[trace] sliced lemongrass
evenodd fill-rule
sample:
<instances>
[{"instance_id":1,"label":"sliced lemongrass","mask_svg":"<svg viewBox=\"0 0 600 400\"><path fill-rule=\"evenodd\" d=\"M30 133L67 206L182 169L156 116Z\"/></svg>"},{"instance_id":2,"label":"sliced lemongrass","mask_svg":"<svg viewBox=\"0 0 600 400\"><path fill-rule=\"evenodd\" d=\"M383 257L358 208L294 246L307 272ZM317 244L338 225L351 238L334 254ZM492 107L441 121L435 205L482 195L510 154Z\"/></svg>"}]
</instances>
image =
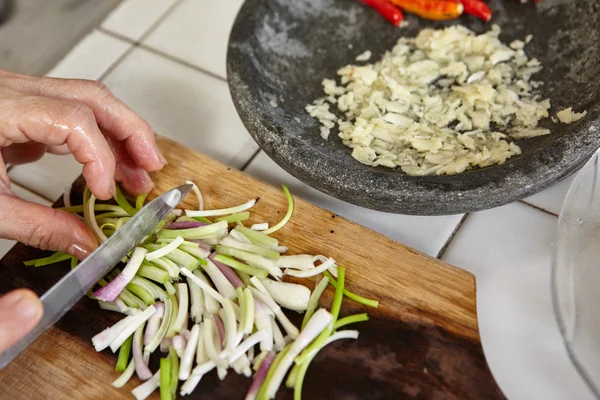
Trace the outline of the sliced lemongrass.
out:
<instances>
[{"instance_id":1,"label":"sliced lemongrass","mask_svg":"<svg viewBox=\"0 0 600 400\"><path fill-rule=\"evenodd\" d=\"M256 198L238 206L222 209L206 210L198 211L190 210L186 210L186 216L191 217L202 217L219 216L233 214L245 211L253 207L256 202Z\"/></svg>"},{"instance_id":2,"label":"sliced lemongrass","mask_svg":"<svg viewBox=\"0 0 600 400\"><path fill-rule=\"evenodd\" d=\"M147 251L144 248L136 247L131 258L121 273L108 284L94 292L94 296L98 299L111 302L115 300L119 294L133 278L143 261Z\"/></svg>"},{"instance_id":3,"label":"sliced lemongrass","mask_svg":"<svg viewBox=\"0 0 600 400\"><path fill-rule=\"evenodd\" d=\"M104 204L94 204L94 211L113 212L124 212L122 208L118 205ZM74 205L76 206L60 207L56 209L71 213L84 213L84 205Z\"/></svg>"},{"instance_id":4,"label":"sliced lemongrass","mask_svg":"<svg viewBox=\"0 0 600 400\"><path fill-rule=\"evenodd\" d=\"M159 286L150 280L138 275L136 275L131 282L143 287L145 289L156 299L157 298L163 301L167 297L167 293Z\"/></svg>"},{"instance_id":5,"label":"sliced lemongrass","mask_svg":"<svg viewBox=\"0 0 600 400\"><path fill-rule=\"evenodd\" d=\"M192 282L197 285L202 289L204 293L208 294L220 303L224 302L224 297L210 286L207 281L203 280L190 271L185 269L181 269L181 274L182 274L191 279ZM208 310L208 303L207 308Z\"/></svg>"},{"instance_id":6,"label":"sliced lemongrass","mask_svg":"<svg viewBox=\"0 0 600 400\"><path fill-rule=\"evenodd\" d=\"M111 302L107 302L100 300L98 300L98 303L101 309L109 311L119 312L120 313L124 313L115 303Z\"/></svg>"},{"instance_id":7,"label":"sliced lemongrass","mask_svg":"<svg viewBox=\"0 0 600 400\"><path fill-rule=\"evenodd\" d=\"M286 269L284 272L285 275L293 276L299 278L306 278L314 276L322 273L326 271L335 266L335 261L332 257L318 266L309 270L304 271L300 271L291 269Z\"/></svg>"},{"instance_id":8,"label":"sliced lemongrass","mask_svg":"<svg viewBox=\"0 0 600 400\"><path fill-rule=\"evenodd\" d=\"M325 329L333 322L333 316L324 309L319 309L313 316L304 329L292 343L287 352L282 358L274 373L266 389L266 394L267 398L274 398L276 393L280 386L287 372L293 364L296 357Z\"/></svg>"},{"instance_id":9,"label":"sliced lemongrass","mask_svg":"<svg viewBox=\"0 0 600 400\"><path fill-rule=\"evenodd\" d=\"M223 221L212 224L195 228L173 230L165 229L161 230L158 234L158 238L176 238L177 236L181 236L185 239L203 239L212 237L217 236L223 229L227 230L228 226L227 222Z\"/></svg>"},{"instance_id":10,"label":"sliced lemongrass","mask_svg":"<svg viewBox=\"0 0 600 400\"><path fill-rule=\"evenodd\" d=\"M263 331L266 333L266 337L261 340L260 345L260 351L269 351L273 350L273 340L271 323L271 319L270 315L266 311L266 306L261 303L257 301L255 304L255 313L254 324L258 331Z\"/></svg>"},{"instance_id":11,"label":"sliced lemongrass","mask_svg":"<svg viewBox=\"0 0 600 400\"><path fill-rule=\"evenodd\" d=\"M198 340L200 333L200 326L196 323L192 328L190 334L181 362L180 367L178 379L181 380L187 380L190 376L193 363L197 350L198 344Z\"/></svg>"},{"instance_id":12,"label":"sliced lemongrass","mask_svg":"<svg viewBox=\"0 0 600 400\"><path fill-rule=\"evenodd\" d=\"M166 281L163 285L164 285L166 291L169 296L174 295L176 292L175 288L170 281Z\"/></svg>"},{"instance_id":13,"label":"sliced lemongrass","mask_svg":"<svg viewBox=\"0 0 600 400\"><path fill-rule=\"evenodd\" d=\"M143 341L144 323L138 327L133 335L133 358L135 365L135 370L137 375L140 380L144 381L149 379L152 377L152 373L144 361L143 352Z\"/></svg>"},{"instance_id":14,"label":"sliced lemongrass","mask_svg":"<svg viewBox=\"0 0 600 400\"><path fill-rule=\"evenodd\" d=\"M311 295L309 299L307 308L304 315L301 327L301 329L305 329L304 328L312 316L319 305L319 301L323 293L329 284L329 281L326 279L320 279L316 285L314 290Z\"/></svg>"},{"instance_id":15,"label":"sliced lemongrass","mask_svg":"<svg viewBox=\"0 0 600 400\"><path fill-rule=\"evenodd\" d=\"M103 242L108 239L100 229L96 220L95 215L94 207L96 199L94 195L89 192L89 187L88 189L86 185L86 190L89 196L87 199L87 203L84 202L84 220L86 224L92 231L96 237L99 243ZM84 192L84 200L85 198L85 190Z\"/></svg>"},{"instance_id":16,"label":"sliced lemongrass","mask_svg":"<svg viewBox=\"0 0 600 400\"><path fill-rule=\"evenodd\" d=\"M258 394L261 387L265 381L268 372L275 358L276 354L273 352L265 352L259 367L251 385L244 399L245 400L256 400Z\"/></svg>"},{"instance_id":17,"label":"sliced lemongrass","mask_svg":"<svg viewBox=\"0 0 600 400\"><path fill-rule=\"evenodd\" d=\"M173 240L173 241L158 249L154 251L150 252L146 254L146 258L148 261L152 261L168 255L168 254L172 252L176 249L184 242L184 237L179 236Z\"/></svg>"},{"instance_id":18,"label":"sliced lemongrass","mask_svg":"<svg viewBox=\"0 0 600 400\"><path fill-rule=\"evenodd\" d=\"M211 260L207 260L207 264L204 268L204 270L209 276L211 280L215 286L217 290L222 296L226 298L231 299L235 297L235 288L231 283L221 271Z\"/></svg>"},{"instance_id":19,"label":"sliced lemongrass","mask_svg":"<svg viewBox=\"0 0 600 400\"><path fill-rule=\"evenodd\" d=\"M371 299L366 298L355 294L344 288L344 295L350 299L356 302L370 307L377 308L379 304L379 301ZM330 273L326 271L322 273L324 274L328 279L332 286L337 287L337 281L333 278Z\"/></svg>"},{"instance_id":20,"label":"sliced lemongrass","mask_svg":"<svg viewBox=\"0 0 600 400\"><path fill-rule=\"evenodd\" d=\"M281 256L275 263L281 268L287 268L305 271L306 270L312 270L315 266L314 264L316 260L314 256L306 254L301 254L297 255Z\"/></svg>"},{"instance_id":21,"label":"sliced lemongrass","mask_svg":"<svg viewBox=\"0 0 600 400\"><path fill-rule=\"evenodd\" d=\"M126 289L128 290L138 297L147 305L152 305L155 303L154 296L143 287L138 285L134 283L131 283L127 284Z\"/></svg>"},{"instance_id":22,"label":"sliced lemongrass","mask_svg":"<svg viewBox=\"0 0 600 400\"><path fill-rule=\"evenodd\" d=\"M70 197L72 186L70 185L66 185L63 192L63 200L64 206L68 208L71 207L71 201Z\"/></svg>"},{"instance_id":23,"label":"sliced lemongrass","mask_svg":"<svg viewBox=\"0 0 600 400\"><path fill-rule=\"evenodd\" d=\"M156 311L148 320L147 326L144 332L144 337L143 344L148 345L158 332L160 328L161 322L164 317L165 313L165 305L161 303L157 303L155 306Z\"/></svg>"},{"instance_id":24,"label":"sliced lemongrass","mask_svg":"<svg viewBox=\"0 0 600 400\"><path fill-rule=\"evenodd\" d=\"M164 337L160 343L159 350L160 348L160 352L164 353L168 353L169 349L172 345L172 338L166 337Z\"/></svg>"},{"instance_id":25,"label":"sliced lemongrass","mask_svg":"<svg viewBox=\"0 0 600 400\"><path fill-rule=\"evenodd\" d=\"M209 360L209 358L207 354L206 353L206 347L203 338L204 323L200 324L199 323L200 328L199 332L200 331L197 345L196 358L196 362L198 365L203 363Z\"/></svg>"},{"instance_id":26,"label":"sliced lemongrass","mask_svg":"<svg viewBox=\"0 0 600 400\"><path fill-rule=\"evenodd\" d=\"M122 372L126 369L129 358L131 351L133 337L131 335L120 347L116 365L115 371Z\"/></svg>"},{"instance_id":27,"label":"sliced lemongrass","mask_svg":"<svg viewBox=\"0 0 600 400\"><path fill-rule=\"evenodd\" d=\"M175 249L166 255L165 258L171 260L179 267L187 268L188 270L192 270L196 269L203 260L199 260L187 253L179 249ZM159 249L164 246L156 245L146 245L146 248L153 251Z\"/></svg>"},{"instance_id":28,"label":"sliced lemongrass","mask_svg":"<svg viewBox=\"0 0 600 400\"><path fill-rule=\"evenodd\" d=\"M277 252L281 254L283 254L287 252L288 251L288 247L282 246L275 246L271 248L272 250Z\"/></svg>"},{"instance_id":29,"label":"sliced lemongrass","mask_svg":"<svg viewBox=\"0 0 600 400\"><path fill-rule=\"evenodd\" d=\"M271 325L273 334L274 346L274 350L278 352L282 350L285 346L285 341L282 333L278 325L276 320L272 317L271 318Z\"/></svg>"},{"instance_id":30,"label":"sliced lemongrass","mask_svg":"<svg viewBox=\"0 0 600 400\"><path fill-rule=\"evenodd\" d=\"M198 210L202 211L204 208L204 203L202 194L197 185L193 182L189 180L185 180L186 184L190 184L192 185L192 189L196 196L198 201Z\"/></svg>"},{"instance_id":31,"label":"sliced lemongrass","mask_svg":"<svg viewBox=\"0 0 600 400\"><path fill-rule=\"evenodd\" d=\"M260 281L277 304L284 308L299 312L303 312L307 309L311 293L310 289L303 285L285 282L280 282L268 279L261 279Z\"/></svg>"},{"instance_id":32,"label":"sliced lemongrass","mask_svg":"<svg viewBox=\"0 0 600 400\"><path fill-rule=\"evenodd\" d=\"M240 232L234 229L232 229L228 234L236 240L240 242L248 244L252 244L253 242Z\"/></svg>"},{"instance_id":33,"label":"sliced lemongrass","mask_svg":"<svg viewBox=\"0 0 600 400\"><path fill-rule=\"evenodd\" d=\"M110 346L110 343L130 324L134 321L135 316L131 315L124 318L119 321L112 326L102 331L96 335L92 338L92 342L94 346L96 351L99 352Z\"/></svg>"},{"instance_id":34,"label":"sliced lemongrass","mask_svg":"<svg viewBox=\"0 0 600 400\"><path fill-rule=\"evenodd\" d=\"M121 190L118 184L115 184L116 192L114 198L117 203L128 215L133 216L137 211L134 207L133 208L127 199L126 199Z\"/></svg>"},{"instance_id":35,"label":"sliced lemongrass","mask_svg":"<svg viewBox=\"0 0 600 400\"><path fill-rule=\"evenodd\" d=\"M221 254L219 254L214 257L215 261L222 263L234 269L245 273L251 275L263 278L267 278L269 272L261 268L254 267L243 263L233 258L233 257Z\"/></svg>"},{"instance_id":36,"label":"sliced lemongrass","mask_svg":"<svg viewBox=\"0 0 600 400\"><path fill-rule=\"evenodd\" d=\"M236 272L229 266L216 260L217 253L211 253L207 259L211 260L214 264L227 279L233 286L235 288L244 287L244 284Z\"/></svg>"},{"instance_id":37,"label":"sliced lemongrass","mask_svg":"<svg viewBox=\"0 0 600 400\"><path fill-rule=\"evenodd\" d=\"M216 326L213 315L212 317L205 318L204 322L203 331L203 340L205 345L205 349L208 356L210 360L214 362L218 367L225 368L227 367L227 361L220 357L219 354L221 350L219 344L215 339L216 331Z\"/></svg>"},{"instance_id":38,"label":"sliced lemongrass","mask_svg":"<svg viewBox=\"0 0 600 400\"><path fill-rule=\"evenodd\" d=\"M249 360L248 359L245 354L243 354L234 361L230 363L231 368L239 375L246 375L246 371L250 371L250 372L247 376L247 377L251 376L251 372L249 368L250 364Z\"/></svg>"},{"instance_id":39,"label":"sliced lemongrass","mask_svg":"<svg viewBox=\"0 0 600 400\"><path fill-rule=\"evenodd\" d=\"M172 400L171 387L171 370L172 362L170 357L160 358L160 381L159 385L160 391L160 396L161 400Z\"/></svg>"},{"instance_id":40,"label":"sliced lemongrass","mask_svg":"<svg viewBox=\"0 0 600 400\"><path fill-rule=\"evenodd\" d=\"M294 400L301 400L302 396L301 395L304 378L307 370L312 360L316 355L319 352L317 351L307 360L301 365L295 365L290 374L288 381L294 382ZM342 339L358 339L358 331L351 331L343 331L337 332L330 336L319 350L331 343L331 342Z\"/></svg>"},{"instance_id":41,"label":"sliced lemongrass","mask_svg":"<svg viewBox=\"0 0 600 400\"><path fill-rule=\"evenodd\" d=\"M160 244L166 243L170 243L177 238L163 238L161 239L157 239L155 242L155 243ZM184 240L181 245L184 245L192 247L198 247L200 246L199 243L192 241Z\"/></svg>"},{"instance_id":42,"label":"sliced lemongrass","mask_svg":"<svg viewBox=\"0 0 600 400\"><path fill-rule=\"evenodd\" d=\"M283 312L277 303L273 299L266 288L264 286L256 277L251 277L250 281L256 288L251 287L249 288L255 298L257 298L264 303L275 313L275 315L287 333L289 335L294 339L297 337L300 331L296 327L288 318Z\"/></svg>"},{"instance_id":43,"label":"sliced lemongrass","mask_svg":"<svg viewBox=\"0 0 600 400\"><path fill-rule=\"evenodd\" d=\"M254 346L250 348L247 353L247 356L249 360L253 360L254 358L255 348Z\"/></svg>"},{"instance_id":44,"label":"sliced lemongrass","mask_svg":"<svg viewBox=\"0 0 600 400\"><path fill-rule=\"evenodd\" d=\"M162 259L157 259L151 262L154 265L159 267L163 269L168 273L170 278L175 278L179 276L179 268L175 263L170 260L166 258L160 258Z\"/></svg>"},{"instance_id":45,"label":"sliced lemongrass","mask_svg":"<svg viewBox=\"0 0 600 400\"><path fill-rule=\"evenodd\" d=\"M136 197L135 206L135 207L138 211L142 209L144 205L144 203L147 197L147 194L141 194Z\"/></svg>"},{"instance_id":46,"label":"sliced lemongrass","mask_svg":"<svg viewBox=\"0 0 600 400\"><path fill-rule=\"evenodd\" d=\"M215 219L216 222L225 221L229 224L238 222L243 221L249 219L250 213L248 212L239 212L241 213L236 213L234 214L221 217Z\"/></svg>"},{"instance_id":47,"label":"sliced lemongrass","mask_svg":"<svg viewBox=\"0 0 600 400\"><path fill-rule=\"evenodd\" d=\"M106 221L112 219L129 217L128 213L122 210L120 211L115 211L103 213L102 214L94 215L94 217L97 223L101 223L101 221Z\"/></svg>"},{"instance_id":48,"label":"sliced lemongrass","mask_svg":"<svg viewBox=\"0 0 600 400\"><path fill-rule=\"evenodd\" d=\"M173 319L170 324L167 333L167 337L171 337L175 335L181 331L186 320L188 309L189 300L188 297L188 289L187 284L183 283L179 283L175 285L176 291L176 300L171 299L173 303L173 309L176 313L174 312Z\"/></svg>"},{"instance_id":49,"label":"sliced lemongrass","mask_svg":"<svg viewBox=\"0 0 600 400\"><path fill-rule=\"evenodd\" d=\"M180 248L183 251L189 254L198 259L203 266L204 264L204 259L205 259L210 255L211 251L209 250L204 249L200 248L197 244L194 247L186 245L181 245Z\"/></svg>"},{"instance_id":50,"label":"sliced lemongrass","mask_svg":"<svg viewBox=\"0 0 600 400\"><path fill-rule=\"evenodd\" d=\"M237 336L237 324L233 304L230 300L226 298L222 304L223 306L224 316L223 321L225 328L225 349L232 349L238 345Z\"/></svg>"},{"instance_id":51,"label":"sliced lemongrass","mask_svg":"<svg viewBox=\"0 0 600 400\"><path fill-rule=\"evenodd\" d=\"M202 314L204 310L204 303L202 291L198 286L192 283L190 278L186 278L188 283L189 290L190 296L190 315L193 322L198 323L202 322Z\"/></svg>"},{"instance_id":52,"label":"sliced lemongrass","mask_svg":"<svg viewBox=\"0 0 600 400\"><path fill-rule=\"evenodd\" d=\"M148 380L134 389L131 392L137 400L143 400L150 396L160 385L160 369Z\"/></svg>"},{"instance_id":53,"label":"sliced lemongrass","mask_svg":"<svg viewBox=\"0 0 600 400\"><path fill-rule=\"evenodd\" d=\"M219 299L213 296L214 292L210 293L203 289L203 297L205 308L206 313L210 315L215 314L219 311L220 307L219 303ZM212 289L208 280L201 271L194 271L193 273L196 277L196 278L201 280Z\"/></svg>"},{"instance_id":54,"label":"sliced lemongrass","mask_svg":"<svg viewBox=\"0 0 600 400\"><path fill-rule=\"evenodd\" d=\"M134 308L139 308L143 310L147 308L147 305L136 296L131 293L130 291L125 288L120 294L119 293L118 299L122 300L127 306L136 309Z\"/></svg>"},{"instance_id":55,"label":"sliced lemongrass","mask_svg":"<svg viewBox=\"0 0 600 400\"><path fill-rule=\"evenodd\" d=\"M123 343L128 337L132 335L139 326L145 323L148 319L156 310L154 306L150 306L145 310L133 316L133 320L114 338L110 345L111 350L115 353Z\"/></svg>"},{"instance_id":56,"label":"sliced lemongrass","mask_svg":"<svg viewBox=\"0 0 600 400\"><path fill-rule=\"evenodd\" d=\"M180 395L184 396L192 393L195 389L204 375L213 370L217 365L211 361L207 361L203 363L196 366L192 371L190 376L181 387Z\"/></svg>"},{"instance_id":57,"label":"sliced lemongrass","mask_svg":"<svg viewBox=\"0 0 600 400\"><path fill-rule=\"evenodd\" d=\"M161 268L159 268L149 264L142 264L142 265L137 272L137 275L154 281L162 284L167 281L170 277L168 272Z\"/></svg>"},{"instance_id":58,"label":"sliced lemongrass","mask_svg":"<svg viewBox=\"0 0 600 400\"><path fill-rule=\"evenodd\" d=\"M277 260L280 258L280 254L277 252L257 245L241 242L237 240L231 236L227 236L220 241L221 245L230 247L249 252L255 254L263 256L272 260Z\"/></svg>"},{"instance_id":59,"label":"sliced lemongrass","mask_svg":"<svg viewBox=\"0 0 600 400\"><path fill-rule=\"evenodd\" d=\"M187 342L186 338L182 335L175 335L171 340L172 345L173 346L169 347L174 349L178 357L182 357L186 347L187 347Z\"/></svg>"},{"instance_id":60,"label":"sliced lemongrass","mask_svg":"<svg viewBox=\"0 0 600 400\"><path fill-rule=\"evenodd\" d=\"M171 318L173 318L172 313L173 308L171 300L167 298L164 303L164 314L158 331L156 334L146 346L145 344L144 350L150 353L154 352L164 338L166 334L170 324Z\"/></svg>"},{"instance_id":61,"label":"sliced lemongrass","mask_svg":"<svg viewBox=\"0 0 600 400\"><path fill-rule=\"evenodd\" d=\"M179 216L183 215L183 210L179 209L173 209L171 213L176 217L181 217Z\"/></svg>"},{"instance_id":62,"label":"sliced lemongrass","mask_svg":"<svg viewBox=\"0 0 600 400\"><path fill-rule=\"evenodd\" d=\"M243 291L244 303L245 307L244 314L244 323L240 325L240 329L243 334L251 334L254 323L255 313L255 308L254 299L252 295L251 291L246 288Z\"/></svg>"},{"instance_id":63,"label":"sliced lemongrass","mask_svg":"<svg viewBox=\"0 0 600 400\"><path fill-rule=\"evenodd\" d=\"M282 185L285 196L288 201L288 208L285 216L279 223L272 227L262 232L265 234L270 234L280 229L288 223L293 214L294 208L294 203L293 198L286 185Z\"/></svg>"},{"instance_id":64,"label":"sliced lemongrass","mask_svg":"<svg viewBox=\"0 0 600 400\"><path fill-rule=\"evenodd\" d=\"M127 367L117 379L110 384L115 388L120 388L124 386L130 379L135 371L135 367L134 360L130 360L129 365L128 363Z\"/></svg>"},{"instance_id":65,"label":"sliced lemongrass","mask_svg":"<svg viewBox=\"0 0 600 400\"><path fill-rule=\"evenodd\" d=\"M262 256L226 246L219 245L215 248L217 253L227 255L244 261L250 265L259 268L263 269L273 276L278 279L283 276L281 269L272 261Z\"/></svg>"},{"instance_id":66,"label":"sliced lemongrass","mask_svg":"<svg viewBox=\"0 0 600 400\"><path fill-rule=\"evenodd\" d=\"M335 322L334 326L334 330L336 330L350 324L367 321L370 319L366 313L360 313L362 314L357 314L348 316L340 319Z\"/></svg>"},{"instance_id":67,"label":"sliced lemongrass","mask_svg":"<svg viewBox=\"0 0 600 400\"><path fill-rule=\"evenodd\" d=\"M179 366L179 359L173 348L169 348L169 357L171 361L170 376L170 390L172 398L176 398L177 388L178 384Z\"/></svg>"},{"instance_id":68,"label":"sliced lemongrass","mask_svg":"<svg viewBox=\"0 0 600 400\"><path fill-rule=\"evenodd\" d=\"M72 257L70 255L60 252L55 252L50 256L42 258L25 261L24 264L26 266L32 266L37 267L42 266L49 265L67 260Z\"/></svg>"},{"instance_id":69,"label":"sliced lemongrass","mask_svg":"<svg viewBox=\"0 0 600 400\"><path fill-rule=\"evenodd\" d=\"M236 347L231 349L225 350L219 355L229 361L229 363L233 363L241 357L245 355L248 350L259 343L263 340L268 336L267 332L263 330L259 330L247 338L241 343Z\"/></svg>"},{"instance_id":70,"label":"sliced lemongrass","mask_svg":"<svg viewBox=\"0 0 600 400\"><path fill-rule=\"evenodd\" d=\"M237 225L234 229L248 238L252 243L271 249L279 244L277 239L271 237L267 235L262 232L257 231L247 228L242 225Z\"/></svg>"},{"instance_id":71,"label":"sliced lemongrass","mask_svg":"<svg viewBox=\"0 0 600 400\"><path fill-rule=\"evenodd\" d=\"M257 355L256 355L252 361L253 369L254 371L258 371L262 362L264 359L269 353L268 351L262 351Z\"/></svg>"},{"instance_id":72,"label":"sliced lemongrass","mask_svg":"<svg viewBox=\"0 0 600 400\"><path fill-rule=\"evenodd\" d=\"M284 348L281 352L277 353L275 358L271 364L270 368L268 370L267 375L264 382L261 386L257 395L257 400L262 400L271 399L267 395L267 389L281 361L285 356L289 350L291 346L291 344Z\"/></svg>"},{"instance_id":73,"label":"sliced lemongrass","mask_svg":"<svg viewBox=\"0 0 600 400\"><path fill-rule=\"evenodd\" d=\"M222 347L224 342L225 336L225 329L221 315L223 315L223 311L221 308L217 314L213 315L214 320L217 333L218 333L218 342L220 347Z\"/></svg>"},{"instance_id":74,"label":"sliced lemongrass","mask_svg":"<svg viewBox=\"0 0 600 400\"><path fill-rule=\"evenodd\" d=\"M264 231L270 228L268 223L255 223L249 228L256 231Z\"/></svg>"},{"instance_id":75,"label":"sliced lemongrass","mask_svg":"<svg viewBox=\"0 0 600 400\"><path fill-rule=\"evenodd\" d=\"M227 369L223 367L217 367L217 375L219 379L219 380L223 381L225 378L227 374Z\"/></svg>"}]
</instances>

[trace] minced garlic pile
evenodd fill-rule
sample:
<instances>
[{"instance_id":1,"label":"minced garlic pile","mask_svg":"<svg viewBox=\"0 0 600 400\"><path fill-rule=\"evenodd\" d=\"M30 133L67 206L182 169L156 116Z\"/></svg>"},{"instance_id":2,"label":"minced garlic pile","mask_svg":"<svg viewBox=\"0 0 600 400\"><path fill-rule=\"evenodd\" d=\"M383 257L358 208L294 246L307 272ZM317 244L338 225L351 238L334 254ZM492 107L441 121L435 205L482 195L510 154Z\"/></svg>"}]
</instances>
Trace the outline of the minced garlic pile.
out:
<instances>
[{"instance_id":1,"label":"minced garlic pile","mask_svg":"<svg viewBox=\"0 0 600 400\"><path fill-rule=\"evenodd\" d=\"M350 65L340 69L341 87L332 79L322 80L326 96L305 107L309 114L322 122L321 134L325 140L336 123L344 144L352 148L352 156L362 163L374 166L399 167L409 175L457 174L476 166L482 167L503 163L509 158L522 152L512 140L549 134L550 130L538 127L538 122L549 116L550 101L541 99L532 92L542 84L531 80L531 76L541 69L538 59L529 59L524 51L525 42L517 40L508 46L499 41L500 27L494 26L485 34L477 35L463 26L453 26L442 30L425 29L415 38L401 38L392 50L384 55L381 61L360 66ZM330 104L337 108L342 118L330 111Z\"/></svg>"}]
</instances>

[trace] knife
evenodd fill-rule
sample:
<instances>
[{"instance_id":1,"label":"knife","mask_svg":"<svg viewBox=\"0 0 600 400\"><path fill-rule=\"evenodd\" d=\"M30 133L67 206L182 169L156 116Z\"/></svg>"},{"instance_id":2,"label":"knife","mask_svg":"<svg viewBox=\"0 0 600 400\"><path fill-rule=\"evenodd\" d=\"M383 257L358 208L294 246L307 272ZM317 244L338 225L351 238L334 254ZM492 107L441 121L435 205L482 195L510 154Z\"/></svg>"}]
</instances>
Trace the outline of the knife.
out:
<instances>
[{"instance_id":1,"label":"knife","mask_svg":"<svg viewBox=\"0 0 600 400\"><path fill-rule=\"evenodd\" d=\"M193 186L188 184L173 189L163 194L144 207L108 239L105 241L76 268L71 271L42 296L43 314L39 323L23 338L9 349L0 354L0 369L4 368L32 343L44 332L53 325L84 296L91 287L109 272L145 237L172 211L189 192Z\"/></svg>"}]
</instances>

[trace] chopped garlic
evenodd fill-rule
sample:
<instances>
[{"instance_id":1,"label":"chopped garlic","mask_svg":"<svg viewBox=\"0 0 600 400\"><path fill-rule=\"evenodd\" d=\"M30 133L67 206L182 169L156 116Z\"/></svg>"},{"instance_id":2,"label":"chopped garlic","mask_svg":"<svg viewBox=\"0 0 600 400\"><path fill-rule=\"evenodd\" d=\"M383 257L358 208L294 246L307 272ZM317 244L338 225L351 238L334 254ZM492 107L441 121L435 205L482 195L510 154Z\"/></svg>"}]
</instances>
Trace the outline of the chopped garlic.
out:
<instances>
[{"instance_id":1,"label":"chopped garlic","mask_svg":"<svg viewBox=\"0 0 600 400\"><path fill-rule=\"evenodd\" d=\"M530 80L542 67L537 59L529 59L523 49L532 38L513 42L508 46L499 40L500 28L496 26L486 33L477 35L463 26L452 26L442 30L424 29L414 38L401 38L392 49L384 54L382 59L372 64L348 65L338 70L340 84L330 79L323 80L323 90L328 97L317 100L305 109L322 123L321 134L325 138L334 127L338 127L338 135L346 146L352 148L352 156L363 164L374 166L400 167L406 174L420 176L427 175L456 174L472 168L504 163L511 157L521 154L520 148L510 141L550 134L548 129L538 127L539 121L549 117L550 101L538 99L533 90L542 84ZM328 102L341 114L339 119L330 111Z\"/></svg>"},{"instance_id":2,"label":"chopped garlic","mask_svg":"<svg viewBox=\"0 0 600 400\"><path fill-rule=\"evenodd\" d=\"M371 58L372 54L372 52L368 50L356 57L356 61L367 61Z\"/></svg>"},{"instance_id":3,"label":"chopped garlic","mask_svg":"<svg viewBox=\"0 0 600 400\"><path fill-rule=\"evenodd\" d=\"M558 112L556 116L560 122L566 124L570 124L579 120L583 118L587 113L587 111L582 111L584 112L580 113L573 112L571 107L569 107Z\"/></svg>"}]
</instances>

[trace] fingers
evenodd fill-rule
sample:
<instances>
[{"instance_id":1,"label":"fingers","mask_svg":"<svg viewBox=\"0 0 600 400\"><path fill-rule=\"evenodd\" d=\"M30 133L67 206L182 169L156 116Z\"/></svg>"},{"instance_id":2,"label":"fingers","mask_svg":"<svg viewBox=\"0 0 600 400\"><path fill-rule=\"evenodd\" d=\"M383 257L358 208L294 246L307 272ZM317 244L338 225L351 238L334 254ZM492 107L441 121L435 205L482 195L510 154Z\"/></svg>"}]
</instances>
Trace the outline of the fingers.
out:
<instances>
[{"instance_id":1,"label":"fingers","mask_svg":"<svg viewBox=\"0 0 600 400\"><path fill-rule=\"evenodd\" d=\"M92 192L100 199L105 200L111 198L114 191L114 184L115 160L106 140L98 127L93 113L90 108L80 103L40 97L19 96L0 107L0 130L5 141L12 143L20 143L31 141L42 143L48 146L61 146L65 144L73 154L76 160L83 165L83 174Z\"/></svg>"},{"instance_id":2,"label":"fingers","mask_svg":"<svg viewBox=\"0 0 600 400\"><path fill-rule=\"evenodd\" d=\"M25 91L31 94L79 102L83 103L92 110L102 131L116 140L123 141L130 156L137 165L148 171L160 170L167 163L156 145L153 131L149 124L116 97L100 82L84 80L72 80L52 78L31 79L21 77L18 79L10 80L9 85L15 89Z\"/></svg>"},{"instance_id":3,"label":"fingers","mask_svg":"<svg viewBox=\"0 0 600 400\"><path fill-rule=\"evenodd\" d=\"M41 143L29 142L27 143L17 143L1 149L0 150L6 163L17 165L37 161L44 155L47 150L47 146Z\"/></svg>"},{"instance_id":4,"label":"fingers","mask_svg":"<svg viewBox=\"0 0 600 400\"><path fill-rule=\"evenodd\" d=\"M0 297L0 353L15 344L30 331L33 329L40 319L43 313L43 308L39 299L32 291L24 289L19 289Z\"/></svg>"},{"instance_id":5,"label":"fingers","mask_svg":"<svg viewBox=\"0 0 600 400\"><path fill-rule=\"evenodd\" d=\"M115 180L123 183L124 190L133 195L147 193L152 190L153 184L147 172L141 168L131 159L122 142L120 142L114 139L108 138L109 144L114 154L116 163Z\"/></svg>"},{"instance_id":6,"label":"fingers","mask_svg":"<svg viewBox=\"0 0 600 400\"><path fill-rule=\"evenodd\" d=\"M60 251L82 259L97 247L97 242L92 232L86 227L82 221L73 215L66 212L23 200L11 194L0 194L0 218L2 222L0 226L0 237L15 240L39 249Z\"/></svg>"},{"instance_id":7,"label":"fingers","mask_svg":"<svg viewBox=\"0 0 600 400\"><path fill-rule=\"evenodd\" d=\"M52 146L48 147L47 152L52 154L59 155L63 155L72 154L66 145L62 145L60 146Z\"/></svg>"}]
</instances>

